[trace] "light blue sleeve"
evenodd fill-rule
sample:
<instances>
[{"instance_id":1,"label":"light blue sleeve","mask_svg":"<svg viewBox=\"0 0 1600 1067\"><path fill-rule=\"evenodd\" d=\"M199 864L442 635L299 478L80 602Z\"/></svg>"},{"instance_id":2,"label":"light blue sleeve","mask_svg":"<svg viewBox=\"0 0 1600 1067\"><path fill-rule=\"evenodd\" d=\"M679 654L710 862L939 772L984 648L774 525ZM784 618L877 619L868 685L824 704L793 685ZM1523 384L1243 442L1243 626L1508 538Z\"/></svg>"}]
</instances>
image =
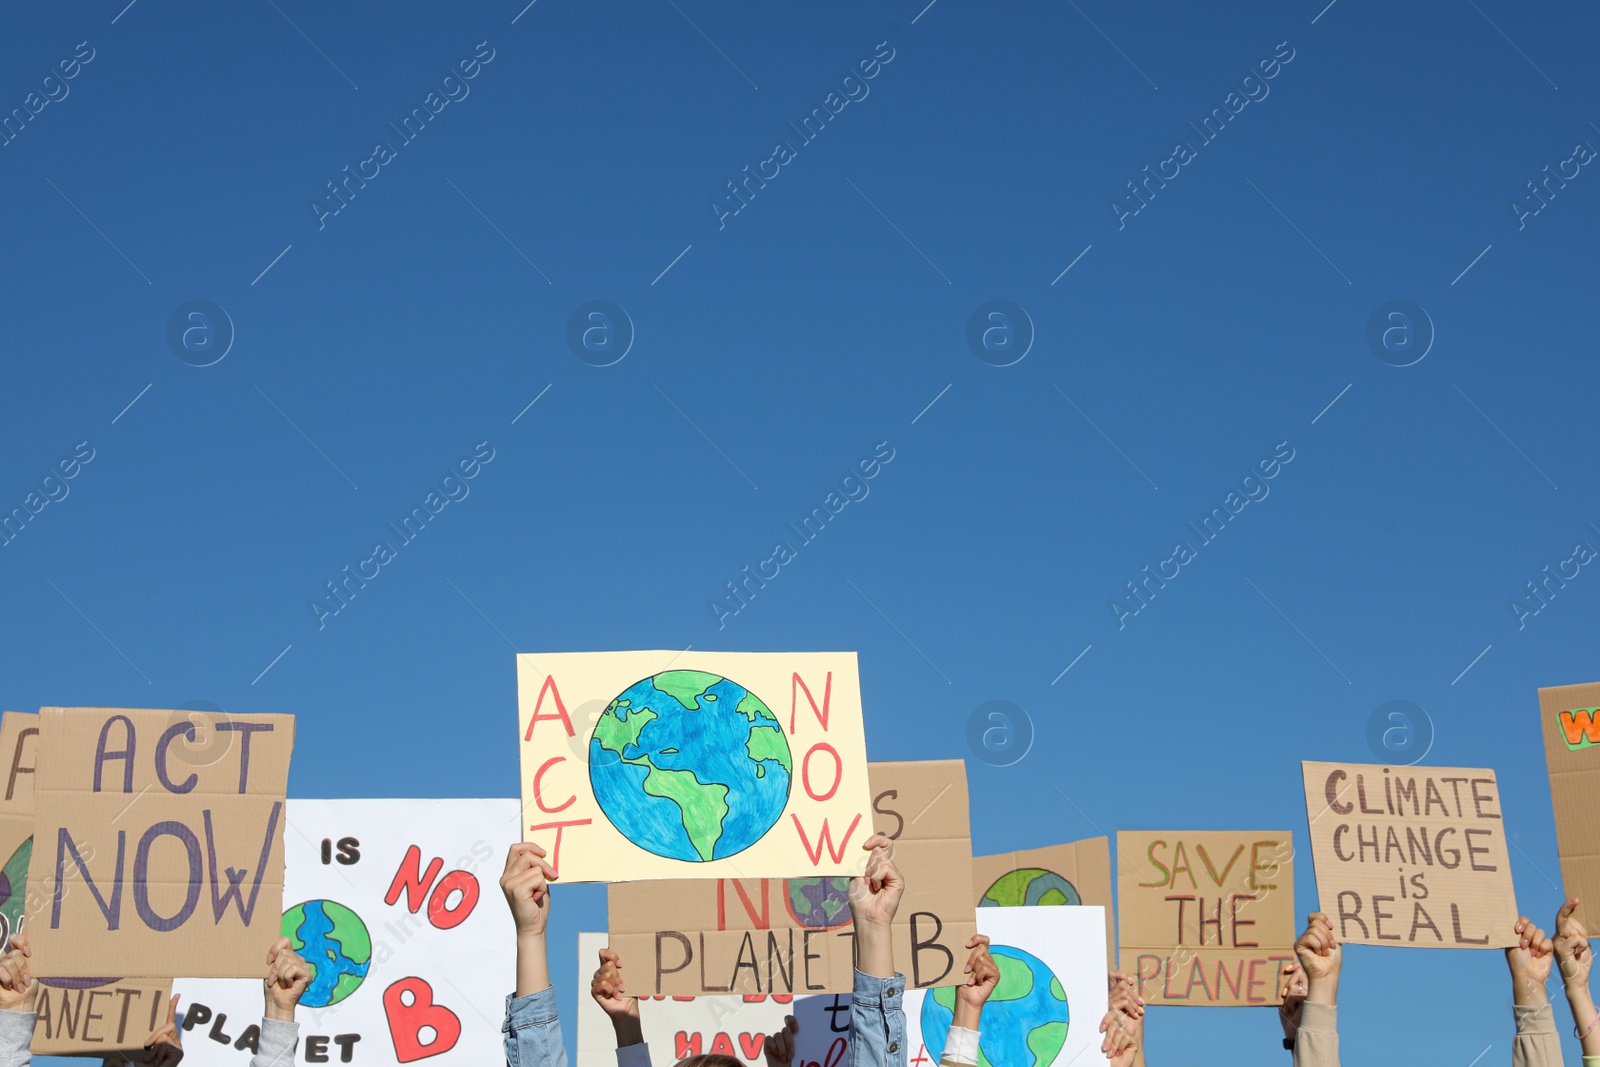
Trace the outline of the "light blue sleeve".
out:
<instances>
[{"instance_id":1,"label":"light blue sleeve","mask_svg":"<svg viewBox=\"0 0 1600 1067\"><path fill-rule=\"evenodd\" d=\"M848 1067L905 1067L907 1056L905 1045L905 1021L902 1006L905 983L905 977L897 972L892 978L869 976L857 970L855 974L851 1013L852 1031L848 1056Z\"/></svg>"},{"instance_id":2,"label":"light blue sleeve","mask_svg":"<svg viewBox=\"0 0 1600 1067\"><path fill-rule=\"evenodd\" d=\"M553 988L547 988L523 997L507 996L503 1027L506 1067L566 1067L568 1061L562 1038Z\"/></svg>"}]
</instances>

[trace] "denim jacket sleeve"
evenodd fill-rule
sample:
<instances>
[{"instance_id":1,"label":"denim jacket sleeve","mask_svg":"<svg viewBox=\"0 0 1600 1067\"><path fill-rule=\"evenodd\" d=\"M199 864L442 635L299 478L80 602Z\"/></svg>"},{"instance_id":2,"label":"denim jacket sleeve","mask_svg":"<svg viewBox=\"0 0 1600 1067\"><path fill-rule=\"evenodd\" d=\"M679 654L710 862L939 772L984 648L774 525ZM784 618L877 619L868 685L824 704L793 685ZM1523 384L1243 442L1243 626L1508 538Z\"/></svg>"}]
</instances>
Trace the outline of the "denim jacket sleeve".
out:
<instances>
[{"instance_id":1,"label":"denim jacket sleeve","mask_svg":"<svg viewBox=\"0 0 1600 1067\"><path fill-rule=\"evenodd\" d=\"M905 983L905 977L897 972L892 978L869 976L857 970L854 976L851 1017L852 1032L848 1056L848 1067L904 1067L907 1061L905 1021L902 1006Z\"/></svg>"},{"instance_id":2,"label":"denim jacket sleeve","mask_svg":"<svg viewBox=\"0 0 1600 1067\"><path fill-rule=\"evenodd\" d=\"M566 1067L568 1061L562 1038L553 988L548 987L523 997L507 996L504 1022L502 1026L507 1067Z\"/></svg>"}]
</instances>

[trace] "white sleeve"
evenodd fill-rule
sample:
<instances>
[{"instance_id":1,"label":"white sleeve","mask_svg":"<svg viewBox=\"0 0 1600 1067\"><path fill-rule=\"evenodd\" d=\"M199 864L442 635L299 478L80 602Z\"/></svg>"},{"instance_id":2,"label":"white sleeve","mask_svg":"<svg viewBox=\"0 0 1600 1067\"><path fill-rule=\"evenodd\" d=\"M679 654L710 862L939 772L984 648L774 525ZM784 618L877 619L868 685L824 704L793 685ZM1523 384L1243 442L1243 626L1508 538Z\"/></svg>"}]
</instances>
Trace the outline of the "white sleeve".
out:
<instances>
[{"instance_id":1,"label":"white sleeve","mask_svg":"<svg viewBox=\"0 0 1600 1067\"><path fill-rule=\"evenodd\" d=\"M0 1067L27 1067L31 1062L30 1044L37 1017L36 1012L16 1012L0 1010Z\"/></svg>"},{"instance_id":2,"label":"white sleeve","mask_svg":"<svg viewBox=\"0 0 1600 1067\"><path fill-rule=\"evenodd\" d=\"M948 1032L943 1053L941 1057L941 1064L953 1064L965 1067L977 1067L980 1031L961 1027L951 1026Z\"/></svg>"},{"instance_id":3,"label":"white sleeve","mask_svg":"<svg viewBox=\"0 0 1600 1067\"><path fill-rule=\"evenodd\" d=\"M262 1018L258 1051L251 1061L250 1067L293 1067L298 1039L298 1022Z\"/></svg>"}]
</instances>

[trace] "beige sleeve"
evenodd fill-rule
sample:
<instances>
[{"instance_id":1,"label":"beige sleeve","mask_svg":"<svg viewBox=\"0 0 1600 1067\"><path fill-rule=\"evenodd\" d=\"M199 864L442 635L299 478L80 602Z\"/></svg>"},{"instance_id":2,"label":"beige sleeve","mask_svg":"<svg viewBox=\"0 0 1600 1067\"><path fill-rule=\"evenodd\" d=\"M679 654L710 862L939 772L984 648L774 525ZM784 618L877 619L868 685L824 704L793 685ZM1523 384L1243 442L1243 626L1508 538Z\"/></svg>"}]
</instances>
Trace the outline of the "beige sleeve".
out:
<instances>
[{"instance_id":1,"label":"beige sleeve","mask_svg":"<svg viewBox=\"0 0 1600 1067\"><path fill-rule=\"evenodd\" d=\"M1561 1067L1563 1061L1560 1035L1555 1022L1552 1006L1548 1002L1538 1007L1514 1006L1516 1029L1512 1053L1512 1067Z\"/></svg>"},{"instance_id":2,"label":"beige sleeve","mask_svg":"<svg viewBox=\"0 0 1600 1067\"><path fill-rule=\"evenodd\" d=\"M1303 1005L1300 1025L1297 1032L1293 1057L1293 1067L1340 1067L1336 1010L1334 1005L1307 1002Z\"/></svg>"}]
</instances>

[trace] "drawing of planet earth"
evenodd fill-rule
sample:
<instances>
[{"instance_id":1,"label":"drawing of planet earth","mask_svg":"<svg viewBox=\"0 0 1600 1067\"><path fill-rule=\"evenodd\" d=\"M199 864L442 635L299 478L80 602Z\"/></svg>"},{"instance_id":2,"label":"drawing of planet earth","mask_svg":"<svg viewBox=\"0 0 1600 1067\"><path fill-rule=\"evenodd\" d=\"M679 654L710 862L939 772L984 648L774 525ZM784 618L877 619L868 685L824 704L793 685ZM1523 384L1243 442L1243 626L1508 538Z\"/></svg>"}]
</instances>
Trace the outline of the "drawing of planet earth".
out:
<instances>
[{"instance_id":1,"label":"drawing of planet earth","mask_svg":"<svg viewBox=\"0 0 1600 1067\"><path fill-rule=\"evenodd\" d=\"M612 700L598 720L590 741L590 778L596 800L611 824L634 844L656 855L693 863L734 856L756 843L774 826L787 805L792 773L792 755L778 720L762 700L734 681L706 672L675 669L639 681Z\"/></svg>"},{"instance_id":2,"label":"drawing of planet earth","mask_svg":"<svg viewBox=\"0 0 1600 1067\"><path fill-rule=\"evenodd\" d=\"M370 967L372 952L370 935L364 922L356 913L344 905L332 900L308 900L284 912L281 930L312 970L313 978L299 1002L307 1007L324 1007L343 1001L361 985Z\"/></svg>"},{"instance_id":3,"label":"drawing of planet earth","mask_svg":"<svg viewBox=\"0 0 1600 1067\"><path fill-rule=\"evenodd\" d=\"M849 878L833 876L787 879L787 901L791 916L804 927L815 929L833 929L849 924L852 919L848 895Z\"/></svg>"},{"instance_id":4,"label":"drawing of planet earth","mask_svg":"<svg viewBox=\"0 0 1600 1067\"><path fill-rule=\"evenodd\" d=\"M979 1049L979 1067L1049 1067L1065 1045L1069 1026L1069 1007L1060 981L1041 960L1022 950L1008 946L992 945L990 950L1000 971L1000 979L984 1008ZM953 1021L955 986L943 986L932 989L924 1000L920 1018L922 1040L931 1061L941 1060L945 1041Z\"/></svg>"},{"instance_id":5,"label":"drawing of planet earth","mask_svg":"<svg viewBox=\"0 0 1600 1067\"><path fill-rule=\"evenodd\" d=\"M1038 868L1024 868L1009 872L996 880L980 899L979 906L1081 905L1082 901L1077 889L1065 878L1053 872Z\"/></svg>"}]
</instances>

